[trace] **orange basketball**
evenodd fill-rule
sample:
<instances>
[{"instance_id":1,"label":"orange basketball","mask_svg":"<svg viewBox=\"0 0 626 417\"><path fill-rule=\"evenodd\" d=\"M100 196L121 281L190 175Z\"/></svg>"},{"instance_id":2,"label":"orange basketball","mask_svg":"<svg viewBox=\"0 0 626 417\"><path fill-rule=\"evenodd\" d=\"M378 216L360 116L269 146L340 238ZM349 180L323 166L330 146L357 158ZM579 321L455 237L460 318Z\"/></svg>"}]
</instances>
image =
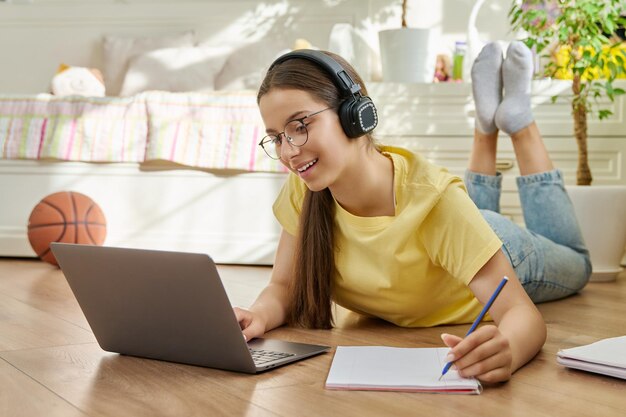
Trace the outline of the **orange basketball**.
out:
<instances>
[{"instance_id":1,"label":"orange basketball","mask_svg":"<svg viewBox=\"0 0 626 417\"><path fill-rule=\"evenodd\" d=\"M102 245L106 236L106 219L100 207L90 198L83 194L76 192L57 192L44 198L35 206L30 215L28 223L28 237L33 250L41 259L54 265L58 265L50 249L50 242L77 243L81 244Z\"/></svg>"}]
</instances>

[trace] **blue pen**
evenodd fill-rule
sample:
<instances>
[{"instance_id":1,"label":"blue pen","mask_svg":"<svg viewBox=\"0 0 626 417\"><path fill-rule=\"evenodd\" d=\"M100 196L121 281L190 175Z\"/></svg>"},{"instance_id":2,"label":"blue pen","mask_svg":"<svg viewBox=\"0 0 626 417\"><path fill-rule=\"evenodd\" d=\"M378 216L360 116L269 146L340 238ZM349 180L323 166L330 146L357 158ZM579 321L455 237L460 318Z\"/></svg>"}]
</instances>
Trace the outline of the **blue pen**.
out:
<instances>
[{"instance_id":1,"label":"blue pen","mask_svg":"<svg viewBox=\"0 0 626 417\"><path fill-rule=\"evenodd\" d=\"M508 277L504 276L502 280L478 316L473 323L471 327L466 334L465 337L469 336L477 327L482 320L489 309L501 291L504 286L508 281ZM442 373L439 380L448 372L453 363L454 362L447 362L443 369Z\"/></svg>"}]
</instances>

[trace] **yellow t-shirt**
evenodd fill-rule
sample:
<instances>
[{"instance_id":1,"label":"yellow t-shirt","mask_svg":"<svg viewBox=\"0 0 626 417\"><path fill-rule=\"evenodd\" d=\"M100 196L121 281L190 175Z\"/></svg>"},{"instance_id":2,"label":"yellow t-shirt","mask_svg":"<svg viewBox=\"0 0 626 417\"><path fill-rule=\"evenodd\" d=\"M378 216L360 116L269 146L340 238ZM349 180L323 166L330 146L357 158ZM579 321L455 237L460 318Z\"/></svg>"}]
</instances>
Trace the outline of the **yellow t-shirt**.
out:
<instances>
[{"instance_id":1,"label":"yellow t-shirt","mask_svg":"<svg viewBox=\"0 0 626 417\"><path fill-rule=\"evenodd\" d=\"M352 215L336 203L334 224L336 273L333 282L333 296L336 303L354 311L381 318L401 326L421 327L472 322L481 310L481 306L467 285L479 270L501 247L501 242L468 196L462 180L440 167L433 165L421 156L400 148L383 147L382 151L393 160L396 207L395 216L361 217ZM288 233L297 236L299 219L306 186L296 175L290 174L273 207L276 218Z\"/></svg>"}]
</instances>

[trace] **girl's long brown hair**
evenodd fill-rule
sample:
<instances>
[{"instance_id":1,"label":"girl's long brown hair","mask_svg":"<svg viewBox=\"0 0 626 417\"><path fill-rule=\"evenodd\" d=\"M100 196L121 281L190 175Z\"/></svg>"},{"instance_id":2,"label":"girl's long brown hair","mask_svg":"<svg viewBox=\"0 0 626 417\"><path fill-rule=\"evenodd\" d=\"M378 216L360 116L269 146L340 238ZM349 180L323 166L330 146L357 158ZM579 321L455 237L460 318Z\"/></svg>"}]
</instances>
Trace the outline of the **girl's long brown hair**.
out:
<instances>
[{"instance_id":1,"label":"girl's long brown hair","mask_svg":"<svg viewBox=\"0 0 626 417\"><path fill-rule=\"evenodd\" d=\"M333 326L332 303L332 282L335 271L334 252L334 200L328 188L317 192L306 191L300 216L294 275L292 282L290 303L287 318L288 324L311 328L329 328ZM264 94L275 88L284 89L295 89L308 92L314 99L336 109L346 97L341 96L330 75L315 63L301 58L293 58L274 66L266 75L260 87L257 97L257 103ZM352 67L338 55L327 52L323 52L336 60L362 88L361 93L367 95L363 81ZM374 143L372 137L368 135L370 143Z\"/></svg>"}]
</instances>

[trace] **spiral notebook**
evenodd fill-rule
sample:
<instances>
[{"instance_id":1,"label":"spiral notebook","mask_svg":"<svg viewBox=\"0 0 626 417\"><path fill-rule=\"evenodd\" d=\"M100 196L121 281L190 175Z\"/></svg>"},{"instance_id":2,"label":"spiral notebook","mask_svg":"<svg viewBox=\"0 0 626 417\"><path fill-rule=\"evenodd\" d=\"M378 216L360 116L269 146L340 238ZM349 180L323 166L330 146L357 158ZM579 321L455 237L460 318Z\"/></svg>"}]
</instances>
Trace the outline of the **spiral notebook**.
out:
<instances>
[{"instance_id":1,"label":"spiral notebook","mask_svg":"<svg viewBox=\"0 0 626 417\"><path fill-rule=\"evenodd\" d=\"M618 378L626 379L626 336L622 336L600 340L594 343L568 349L560 350L557 354L557 362L567 367L607 375Z\"/></svg>"},{"instance_id":2,"label":"spiral notebook","mask_svg":"<svg viewBox=\"0 0 626 417\"><path fill-rule=\"evenodd\" d=\"M402 391L428 393L457 394L479 394L483 391L479 381L473 378L461 378L456 371L451 370L439 381L449 348L403 348L379 346L339 346L336 350L326 382L326 388L333 390L363 390L386 391Z\"/></svg>"}]
</instances>

